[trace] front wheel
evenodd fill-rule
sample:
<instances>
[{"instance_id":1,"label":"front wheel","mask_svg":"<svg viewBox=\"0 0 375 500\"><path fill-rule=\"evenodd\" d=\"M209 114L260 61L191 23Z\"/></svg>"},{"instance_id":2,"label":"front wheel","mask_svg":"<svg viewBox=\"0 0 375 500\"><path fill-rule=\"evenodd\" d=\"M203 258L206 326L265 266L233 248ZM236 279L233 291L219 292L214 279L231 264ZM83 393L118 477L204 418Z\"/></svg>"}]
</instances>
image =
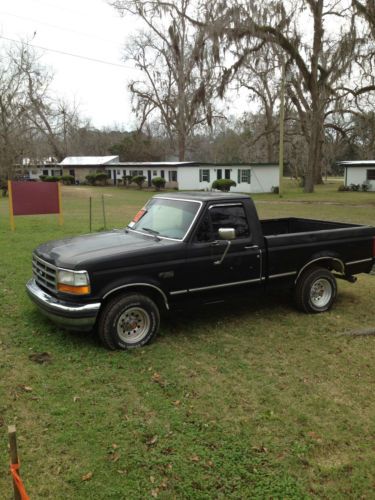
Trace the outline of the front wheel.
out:
<instances>
[{"instance_id":1,"label":"front wheel","mask_svg":"<svg viewBox=\"0 0 375 500\"><path fill-rule=\"evenodd\" d=\"M305 271L298 280L295 290L295 300L298 307L305 312L310 313L319 313L324 312L330 309L337 295L337 285L336 280L330 271L324 268L313 267Z\"/></svg>"},{"instance_id":2,"label":"front wheel","mask_svg":"<svg viewBox=\"0 0 375 500\"><path fill-rule=\"evenodd\" d=\"M145 295L139 294L130 294L115 297L106 304L99 319L98 326L99 337L106 347L113 349L128 349L142 346L150 342L159 329L160 321L160 315L159 310L155 302Z\"/></svg>"}]
</instances>

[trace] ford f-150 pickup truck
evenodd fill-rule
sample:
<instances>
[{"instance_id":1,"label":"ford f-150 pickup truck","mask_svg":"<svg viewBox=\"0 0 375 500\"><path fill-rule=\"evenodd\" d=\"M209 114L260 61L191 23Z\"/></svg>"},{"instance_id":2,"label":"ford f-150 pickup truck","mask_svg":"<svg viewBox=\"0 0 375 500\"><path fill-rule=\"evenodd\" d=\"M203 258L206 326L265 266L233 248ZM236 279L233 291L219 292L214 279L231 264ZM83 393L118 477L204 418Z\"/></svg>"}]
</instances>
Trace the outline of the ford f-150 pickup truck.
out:
<instances>
[{"instance_id":1,"label":"ford f-150 pickup truck","mask_svg":"<svg viewBox=\"0 0 375 500\"><path fill-rule=\"evenodd\" d=\"M208 192L156 194L136 215L126 228L44 243L34 251L32 260L33 277L26 286L30 297L44 314L56 323L68 329L89 330L95 328L104 344L110 349L124 349L143 345L150 341L159 329L161 313L185 304L189 299L196 298L203 303L237 290L245 293L251 288L259 290L277 284L293 289L297 307L308 313L319 313L329 310L337 294L336 277L354 283L356 273L371 273L375 260L375 228L353 224L296 218L259 220L253 201L245 195Z\"/></svg>"}]
</instances>

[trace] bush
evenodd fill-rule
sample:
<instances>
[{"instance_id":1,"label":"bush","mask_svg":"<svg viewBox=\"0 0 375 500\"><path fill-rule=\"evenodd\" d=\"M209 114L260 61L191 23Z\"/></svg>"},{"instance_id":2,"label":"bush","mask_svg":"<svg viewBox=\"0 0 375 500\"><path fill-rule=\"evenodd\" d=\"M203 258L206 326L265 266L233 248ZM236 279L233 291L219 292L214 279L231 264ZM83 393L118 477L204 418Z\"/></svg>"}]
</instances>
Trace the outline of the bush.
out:
<instances>
[{"instance_id":1,"label":"bush","mask_svg":"<svg viewBox=\"0 0 375 500\"><path fill-rule=\"evenodd\" d=\"M48 177L45 175L40 175L39 178L42 182L43 181Z\"/></svg>"},{"instance_id":2,"label":"bush","mask_svg":"<svg viewBox=\"0 0 375 500\"><path fill-rule=\"evenodd\" d=\"M95 184L98 183L102 185L106 185L107 183L108 177L107 173L103 172L98 172L100 173L95 174Z\"/></svg>"},{"instance_id":3,"label":"bush","mask_svg":"<svg viewBox=\"0 0 375 500\"><path fill-rule=\"evenodd\" d=\"M231 187L235 187L236 186L236 182L231 179L218 179L213 182L212 187L214 189L225 192L229 192Z\"/></svg>"},{"instance_id":4,"label":"bush","mask_svg":"<svg viewBox=\"0 0 375 500\"><path fill-rule=\"evenodd\" d=\"M369 181L365 181L361 186L361 190L364 192L365 192L369 191L370 187L370 185Z\"/></svg>"},{"instance_id":5,"label":"bush","mask_svg":"<svg viewBox=\"0 0 375 500\"><path fill-rule=\"evenodd\" d=\"M125 175L124 177L123 175L123 180L124 186L129 187L130 183L131 184L133 176L129 175Z\"/></svg>"},{"instance_id":6,"label":"bush","mask_svg":"<svg viewBox=\"0 0 375 500\"><path fill-rule=\"evenodd\" d=\"M279 186L272 186L271 189L271 193L275 194L279 194L280 190L279 192Z\"/></svg>"},{"instance_id":7,"label":"bush","mask_svg":"<svg viewBox=\"0 0 375 500\"><path fill-rule=\"evenodd\" d=\"M93 185L95 185L96 178L96 174L89 174L85 177L88 183L88 184Z\"/></svg>"},{"instance_id":8,"label":"bush","mask_svg":"<svg viewBox=\"0 0 375 500\"><path fill-rule=\"evenodd\" d=\"M341 192L345 192L350 191L350 188L349 187L344 185L345 184L340 184L338 188L338 191Z\"/></svg>"},{"instance_id":9,"label":"bush","mask_svg":"<svg viewBox=\"0 0 375 500\"><path fill-rule=\"evenodd\" d=\"M75 177L71 175L63 175L61 178L62 181L64 185L73 185L75 182Z\"/></svg>"},{"instance_id":10,"label":"bush","mask_svg":"<svg viewBox=\"0 0 375 500\"><path fill-rule=\"evenodd\" d=\"M159 191L165 187L166 181L164 178L160 177L154 177L151 182L153 183L151 184L155 187L156 191Z\"/></svg>"},{"instance_id":11,"label":"bush","mask_svg":"<svg viewBox=\"0 0 375 500\"><path fill-rule=\"evenodd\" d=\"M134 176L131 180L131 182L136 183L140 190L141 188L142 190L143 184L145 182L146 178L145 176Z\"/></svg>"},{"instance_id":12,"label":"bush","mask_svg":"<svg viewBox=\"0 0 375 500\"><path fill-rule=\"evenodd\" d=\"M61 177L55 176L42 176L45 177L41 180L44 182L57 182L61 180Z\"/></svg>"},{"instance_id":13,"label":"bush","mask_svg":"<svg viewBox=\"0 0 375 500\"><path fill-rule=\"evenodd\" d=\"M360 184L352 184L354 183L350 184L350 190L353 191L359 191L360 189Z\"/></svg>"}]
</instances>

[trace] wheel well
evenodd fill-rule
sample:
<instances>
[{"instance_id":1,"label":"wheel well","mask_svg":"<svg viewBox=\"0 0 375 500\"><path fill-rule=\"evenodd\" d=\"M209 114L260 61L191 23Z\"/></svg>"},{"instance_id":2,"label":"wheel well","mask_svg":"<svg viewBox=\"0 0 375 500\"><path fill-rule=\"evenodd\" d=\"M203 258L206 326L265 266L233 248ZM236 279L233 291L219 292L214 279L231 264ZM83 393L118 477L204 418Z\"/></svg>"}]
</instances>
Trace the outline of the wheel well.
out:
<instances>
[{"instance_id":1,"label":"wheel well","mask_svg":"<svg viewBox=\"0 0 375 500\"><path fill-rule=\"evenodd\" d=\"M338 258L334 257L327 256L323 256L312 260L303 266L300 270L296 277L295 282L296 283L300 277L305 271L314 267L321 267L325 268L330 271L334 270L341 274L345 274L345 266L342 260Z\"/></svg>"},{"instance_id":2,"label":"wheel well","mask_svg":"<svg viewBox=\"0 0 375 500\"><path fill-rule=\"evenodd\" d=\"M161 312L166 312L169 308L167 298L164 293L156 287L145 285L124 285L126 286L116 289L113 291L106 294L104 299L102 302L102 306L106 304L110 300L117 296L126 295L133 293L139 293L148 297L154 301L158 307Z\"/></svg>"}]
</instances>

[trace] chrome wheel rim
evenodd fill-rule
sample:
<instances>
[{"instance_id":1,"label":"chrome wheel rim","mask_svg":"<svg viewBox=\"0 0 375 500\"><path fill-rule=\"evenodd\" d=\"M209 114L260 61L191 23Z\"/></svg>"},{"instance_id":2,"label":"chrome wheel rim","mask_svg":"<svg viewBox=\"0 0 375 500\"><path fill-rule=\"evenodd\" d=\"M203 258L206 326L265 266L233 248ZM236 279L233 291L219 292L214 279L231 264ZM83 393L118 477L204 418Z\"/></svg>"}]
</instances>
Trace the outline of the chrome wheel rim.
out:
<instances>
[{"instance_id":1,"label":"chrome wheel rim","mask_svg":"<svg viewBox=\"0 0 375 500\"><path fill-rule=\"evenodd\" d=\"M144 309L137 307L131 307L122 313L119 318L117 324L117 333L120 339L125 342L131 344L137 343L147 335L151 323L149 314Z\"/></svg>"},{"instance_id":2,"label":"chrome wheel rim","mask_svg":"<svg viewBox=\"0 0 375 500\"><path fill-rule=\"evenodd\" d=\"M311 288L310 293L310 298L313 305L319 308L325 307L329 302L332 296L332 285L328 280L324 278L320 278L314 282Z\"/></svg>"}]
</instances>

